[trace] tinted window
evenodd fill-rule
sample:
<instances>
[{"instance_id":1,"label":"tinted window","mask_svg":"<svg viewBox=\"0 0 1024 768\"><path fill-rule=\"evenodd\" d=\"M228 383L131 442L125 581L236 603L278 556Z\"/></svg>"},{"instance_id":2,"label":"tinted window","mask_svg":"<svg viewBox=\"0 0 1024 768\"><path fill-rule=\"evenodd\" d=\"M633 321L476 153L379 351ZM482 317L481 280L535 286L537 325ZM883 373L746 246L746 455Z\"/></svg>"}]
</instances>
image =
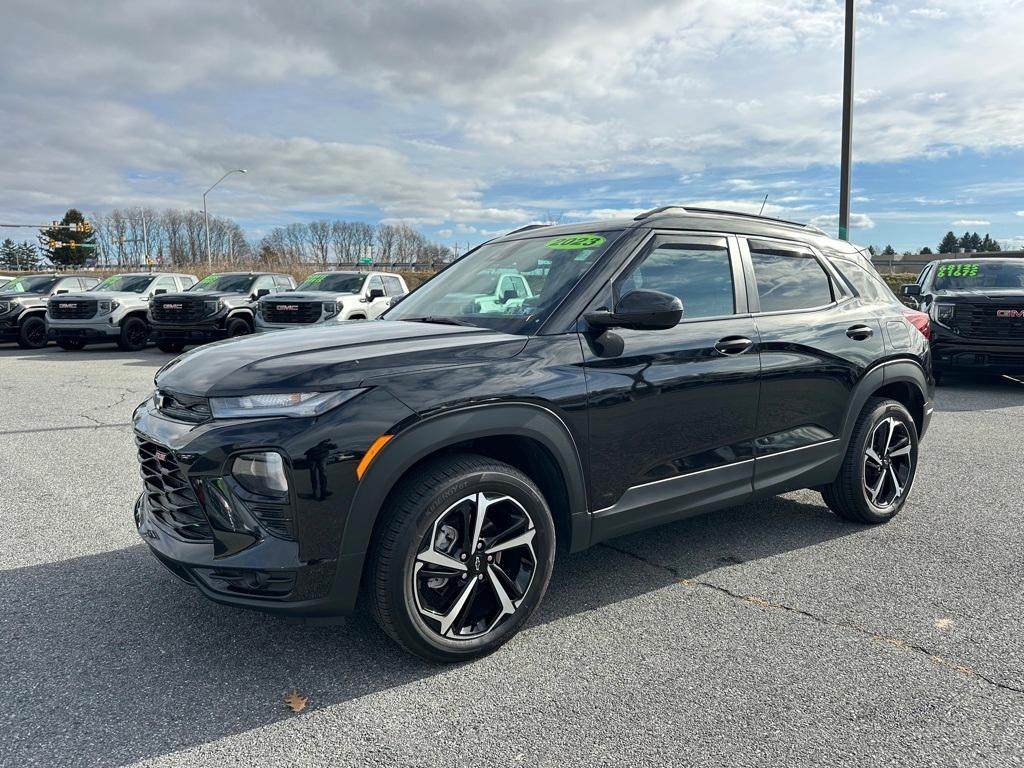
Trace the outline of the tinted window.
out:
<instances>
[{"instance_id":1,"label":"tinted window","mask_svg":"<svg viewBox=\"0 0 1024 768\"><path fill-rule=\"evenodd\" d=\"M272 293L276 292L277 290L273 276L262 276L257 278L252 287L252 293L254 294L261 290L267 290Z\"/></svg>"},{"instance_id":2,"label":"tinted window","mask_svg":"<svg viewBox=\"0 0 1024 768\"><path fill-rule=\"evenodd\" d=\"M682 241L658 242L618 284L616 294L620 297L631 290L640 289L656 290L676 296L683 302L683 319L728 315L734 312L733 282L728 249L723 241L719 244L704 244Z\"/></svg>"},{"instance_id":3,"label":"tinted window","mask_svg":"<svg viewBox=\"0 0 1024 768\"><path fill-rule=\"evenodd\" d=\"M208 292L218 292L247 293L253 280L252 275L242 274L213 274L205 277L188 290L199 293Z\"/></svg>"},{"instance_id":4,"label":"tinted window","mask_svg":"<svg viewBox=\"0 0 1024 768\"><path fill-rule=\"evenodd\" d=\"M402 287L401 281L397 277L391 276L382 276L383 280L389 296L395 296L403 294L405 292Z\"/></svg>"},{"instance_id":5,"label":"tinted window","mask_svg":"<svg viewBox=\"0 0 1024 768\"><path fill-rule=\"evenodd\" d=\"M894 299L894 295L885 283L876 275L857 263L843 259L837 259L832 262L852 285L860 297L872 301L890 301Z\"/></svg>"},{"instance_id":6,"label":"tinted window","mask_svg":"<svg viewBox=\"0 0 1024 768\"><path fill-rule=\"evenodd\" d=\"M33 276L31 277L23 277L17 278L7 283L4 287L5 292L14 293L25 293L44 294L49 292L56 282L56 278L45 276Z\"/></svg>"},{"instance_id":7,"label":"tinted window","mask_svg":"<svg viewBox=\"0 0 1024 768\"><path fill-rule=\"evenodd\" d=\"M341 272L332 273L326 272L312 274L298 286L298 290L319 291L341 293L359 293L366 278L364 274Z\"/></svg>"},{"instance_id":8,"label":"tinted window","mask_svg":"<svg viewBox=\"0 0 1024 768\"><path fill-rule=\"evenodd\" d=\"M158 279L153 286L153 291L162 289L169 293L175 292L177 289L176 283L173 277L167 276Z\"/></svg>"},{"instance_id":9,"label":"tinted window","mask_svg":"<svg viewBox=\"0 0 1024 768\"><path fill-rule=\"evenodd\" d=\"M829 277L817 260L810 252L775 244L756 241L749 241L751 256L762 312L796 310L823 306L833 302L833 297Z\"/></svg>"},{"instance_id":10,"label":"tinted window","mask_svg":"<svg viewBox=\"0 0 1024 768\"><path fill-rule=\"evenodd\" d=\"M384 287L383 283L380 277L375 275L369 279L367 286L367 296L369 292L375 289L383 291Z\"/></svg>"},{"instance_id":11,"label":"tinted window","mask_svg":"<svg viewBox=\"0 0 1024 768\"><path fill-rule=\"evenodd\" d=\"M288 276L278 275L273 278L279 291L285 291L293 287L293 282Z\"/></svg>"}]
</instances>

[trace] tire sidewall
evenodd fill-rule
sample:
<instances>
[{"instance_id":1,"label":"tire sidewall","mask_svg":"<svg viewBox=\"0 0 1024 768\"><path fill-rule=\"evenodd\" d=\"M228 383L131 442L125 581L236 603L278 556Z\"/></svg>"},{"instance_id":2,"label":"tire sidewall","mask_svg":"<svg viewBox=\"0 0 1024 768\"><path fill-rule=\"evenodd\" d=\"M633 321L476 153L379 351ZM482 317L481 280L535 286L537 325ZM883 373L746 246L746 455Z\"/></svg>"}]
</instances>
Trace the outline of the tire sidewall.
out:
<instances>
[{"instance_id":1,"label":"tire sidewall","mask_svg":"<svg viewBox=\"0 0 1024 768\"><path fill-rule=\"evenodd\" d=\"M148 340L148 330L145 321L138 317L129 317L121 325L120 344L121 348L127 351L139 351L146 347ZM144 332L141 343L133 342L129 340L129 332L131 328L141 326Z\"/></svg>"},{"instance_id":2,"label":"tire sidewall","mask_svg":"<svg viewBox=\"0 0 1024 768\"><path fill-rule=\"evenodd\" d=\"M227 322L226 330L229 338L236 338L242 336L248 335L252 332L247 321L239 317L231 318Z\"/></svg>"},{"instance_id":3,"label":"tire sidewall","mask_svg":"<svg viewBox=\"0 0 1024 768\"><path fill-rule=\"evenodd\" d=\"M495 470L468 472L441 485L429 495L429 500L414 516L415 525L407 525L399 536L396 551L399 555L389 576L388 597L394 611L396 626L405 642L425 656L448 660L476 657L493 651L517 633L541 601L546 591L553 568L555 552L555 528L546 501L533 484L515 475ZM482 637L471 640L448 640L439 636L434 626L419 614L412 586L415 559L420 543L439 515L461 498L477 491L499 492L512 496L528 511L537 532L533 543L537 561L537 569L526 597L513 616Z\"/></svg>"},{"instance_id":4,"label":"tire sidewall","mask_svg":"<svg viewBox=\"0 0 1024 768\"><path fill-rule=\"evenodd\" d=\"M19 341L20 345L25 348L34 349L40 349L45 347L48 341L46 337L46 323L42 318L36 315L25 319L20 330ZM42 343L35 343L29 339L28 330L37 325L41 325L43 329Z\"/></svg>"},{"instance_id":5,"label":"tire sidewall","mask_svg":"<svg viewBox=\"0 0 1024 768\"><path fill-rule=\"evenodd\" d=\"M859 490L858 500L865 515L874 521L881 522L889 520L899 512L909 498L915 482L918 469L919 441L916 425L909 411L901 404L895 401L888 401L880 404L868 414L865 420L865 427L855 447L857 451L857 469L856 473ZM890 417L898 418L906 427L911 439L911 473L909 482L897 502L884 508L877 507L868 500L865 485L865 467L864 454L872 435L880 422Z\"/></svg>"}]
</instances>

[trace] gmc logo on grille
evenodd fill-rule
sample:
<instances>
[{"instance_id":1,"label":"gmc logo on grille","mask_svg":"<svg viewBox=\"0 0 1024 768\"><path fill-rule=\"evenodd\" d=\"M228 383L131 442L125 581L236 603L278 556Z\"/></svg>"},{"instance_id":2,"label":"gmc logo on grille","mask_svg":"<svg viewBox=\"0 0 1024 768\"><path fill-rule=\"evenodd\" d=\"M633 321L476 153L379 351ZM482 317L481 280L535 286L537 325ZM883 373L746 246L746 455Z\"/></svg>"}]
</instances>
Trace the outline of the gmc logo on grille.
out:
<instances>
[{"instance_id":1,"label":"gmc logo on grille","mask_svg":"<svg viewBox=\"0 0 1024 768\"><path fill-rule=\"evenodd\" d=\"M74 309L78 306L73 303L59 303L57 308L67 310Z\"/></svg>"},{"instance_id":2,"label":"gmc logo on grille","mask_svg":"<svg viewBox=\"0 0 1024 768\"><path fill-rule=\"evenodd\" d=\"M275 309L283 311L296 311L299 309L298 305L291 305L279 304L275 306Z\"/></svg>"},{"instance_id":3,"label":"gmc logo on grille","mask_svg":"<svg viewBox=\"0 0 1024 768\"><path fill-rule=\"evenodd\" d=\"M998 309L996 312L997 317L1004 318L1024 318L1024 309Z\"/></svg>"},{"instance_id":4,"label":"gmc logo on grille","mask_svg":"<svg viewBox=\"0 0 1024 768\"><path fill-rule=\"evenodd\" d=\"M154 452L155 458L159 461L164 461L168 458L166 452L160 451L158 450Z\"/></svg>"},{"instance_id":5,"label":"gmc logo on grille","mask_svg":"<svg viewBox=\"0 0 1024 768\"><path fill-rule=\"evenodd\" d=\"M179 303L167 303L162 305L163 309L178 310L183 309L183 305Z\"/></svg>"}]
</instances>

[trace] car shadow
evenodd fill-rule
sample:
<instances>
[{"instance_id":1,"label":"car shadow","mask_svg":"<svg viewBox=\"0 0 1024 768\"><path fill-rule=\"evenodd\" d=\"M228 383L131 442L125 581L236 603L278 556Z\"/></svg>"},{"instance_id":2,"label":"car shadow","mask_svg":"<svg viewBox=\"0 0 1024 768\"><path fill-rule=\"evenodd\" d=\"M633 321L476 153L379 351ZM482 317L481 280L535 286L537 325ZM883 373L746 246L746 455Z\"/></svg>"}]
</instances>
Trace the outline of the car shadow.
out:
<instances>
[{"instance_id":1,"label":"car shadow","mask_svg":"<svg viewBox=\"0 0 1024 768\"><path fill-rule=\"evenodd\" d=\"M282 698L294 688L310 696L310 707L326 707L441 673L446 667L429 664L403 652L362 612L337 626L313 626L212 604L166 572L140 544L130 548L41 565L0 571L0 637L5 638L0 667L8 704L0 747L0 764L117 765L173 752L290 718ZM833 517L823 506L776 498L628 536L580 553L560 557L546 598L520 640L514 640L499 653L516 653L515 644L553 622L660 589L682 577L697 578L714 570L807 547L862 530ZM655 547L673 570L643 560Z\"/></svg>"},{"instance_id":2,"label":"car shadow","mask_svg":"<svg viewBox=\"0 0 1024 768\"><path fill-rule=\"evenodd\" d=\"M162 352L154 346L150 346L143 350L135 352L125 352L112 345L99 345L76 351L64 350L52 344L40 349L22 349L16 346L0 347L0 360L8 358L31 358L33 362L56 363L83 363L101 361L116 361L127 366L160 367L177 355Z\"/></svg>"},{"instance_id":3,"label":"car shadow","mask_svg":"<svg viewBox=\"0 0 1024 768\"><path fill-rule=\"evenodd\" d=\"M945 372L943 376L943 383L935 389L935 411L959 412L998 409L1024 405L1024 376L1003 376L992 374L980 374L961 372Z\"/></svg>"}]
</instances>

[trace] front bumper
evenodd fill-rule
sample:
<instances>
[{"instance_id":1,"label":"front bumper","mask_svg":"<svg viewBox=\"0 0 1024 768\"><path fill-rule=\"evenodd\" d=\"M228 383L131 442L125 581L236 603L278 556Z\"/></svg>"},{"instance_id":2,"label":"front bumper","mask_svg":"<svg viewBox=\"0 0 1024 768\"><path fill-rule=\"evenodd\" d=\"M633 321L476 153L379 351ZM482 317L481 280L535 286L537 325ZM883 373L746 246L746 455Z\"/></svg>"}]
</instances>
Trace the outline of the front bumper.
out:
<instances>
[{"instance_id":1,"label":"front bumper","mask_svg":"<svg viewBox=\"0 0 1024 768\"><path fill-rule=\"evenodd\" d=\"M0 340L6 341L18 339L20 332L20 320L22 313L18 312L0 318Z\"/></svg>"},{"instance_id":2,"label":"front bumper","mask_svg":"<svg viewBox=\"0 0 1024 768\"><path fill-rule=\"evenodd\" d=\"M357 484L354 467L390 418L407 418L408 410L384 391L373 390L316 419L271 418L223 420L197 424L168 419L149 400L137 408L133 418L143 469L143 492L135 503L134 518L141 537L161 563L208 598L220 603L293 616L344 616L354 608L365 553L343 553L342 536L351 514L377 514L377 510L355 510L351 507ZM241 493L229 470L237 454L256 451L276 451L283 457L288 478L287 525L281 526L282 515L264 518L255 511L261 500ZM211 484L225 488L236 519L243 522L228 530L208 493ZM190 504L204 525L186 530L176 515L167 513L174 503ZM154 452L167 473L154 479Z\"/></svg>"},{"instance_id":3,"label":"front bumper","mask_svg":"<svg viewBox=\"0 0 1024 768\"><path fill-rule=\"evenodd\" d=\"M226 327L222 324L201 324L186 326L175 326L151 324L150 341L158 342L199 343L224 339L228 338Z\"/></svg>"},{"instance_id":4,"label":"front bumper","mask_svg":"<svg viewBox=\"0 0 1024 768\"><path fill-rule=\"evenodd\" d=\"M109 341L117 338L120 333L120 328L113 316L108 316L87 320L47 320L47 328L48 338L52 340L68 339L102 341Z\"/></svg>"},{"instance_id":5,"label":"front bumper","mask_svg":"<svg viewBox=\"0 0 1024 768\"><path fill-rule=\"evenodd\" d=\"M993 341L965 338L933 322L931 340L933 368L937 370L952 370L1000 373L1017 373L1024 372L1024 338L1017 342Z\"/></svg>"}]
</instances>

